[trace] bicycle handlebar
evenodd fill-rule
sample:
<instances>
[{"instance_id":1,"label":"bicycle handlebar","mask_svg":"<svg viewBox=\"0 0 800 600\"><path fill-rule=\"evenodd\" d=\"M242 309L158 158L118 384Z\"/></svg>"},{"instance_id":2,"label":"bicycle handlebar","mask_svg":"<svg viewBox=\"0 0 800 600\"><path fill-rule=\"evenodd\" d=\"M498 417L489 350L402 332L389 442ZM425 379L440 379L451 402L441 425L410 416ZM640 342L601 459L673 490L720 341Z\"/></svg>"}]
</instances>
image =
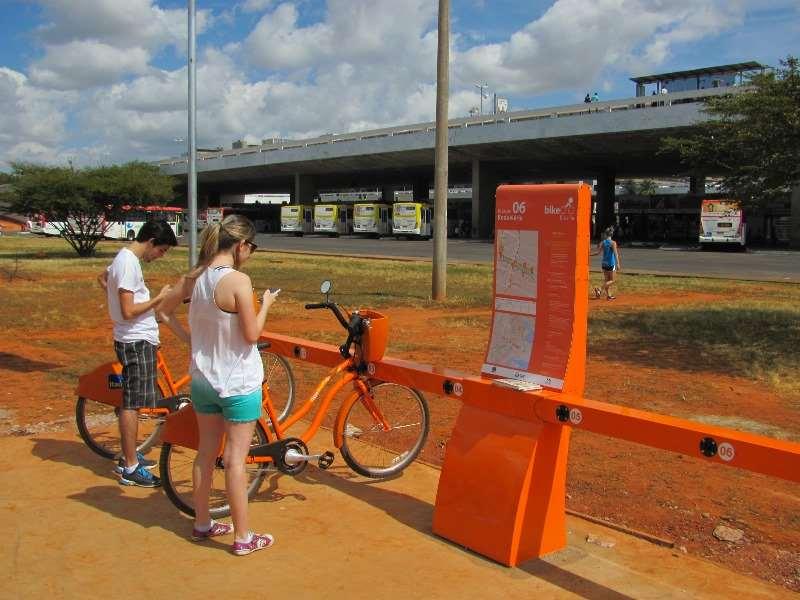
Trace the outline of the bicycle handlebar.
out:
<instances>
[{"instance_id":1,"label":"bicycle handlebar","mask_svg":"<svg viewBox=\"0 0 800 600\"><path fill-rule=\"evenodd\" d=\"M350 358L350 353L349 349L353 342L360 342L360 337L363 332L363 319L358 315L348 315L349 319L346 319L340 307L334 302L327 301L320 303L314 303L306 304L305 308L309 310L320 309L328 309L332 311L340 323L348 333L347 340L339 349L341 355L345 358Z\"/></svg>"}]
</instances>

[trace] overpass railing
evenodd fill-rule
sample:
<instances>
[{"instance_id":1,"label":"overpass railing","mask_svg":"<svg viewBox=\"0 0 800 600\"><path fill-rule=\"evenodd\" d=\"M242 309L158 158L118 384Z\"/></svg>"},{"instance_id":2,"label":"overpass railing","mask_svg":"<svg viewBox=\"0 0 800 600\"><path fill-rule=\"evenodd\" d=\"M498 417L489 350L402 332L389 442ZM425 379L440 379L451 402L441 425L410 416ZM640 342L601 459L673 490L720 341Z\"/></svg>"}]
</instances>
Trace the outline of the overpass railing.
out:
<instances>
[{"instance_id":1,"label":"overpass railing","mask_svg":"<svg viewBox=\"0 0 800 600\"><path fill-rule=\"evenodd\" d=\"M740 93L749 89L745 87L728 87L702 90L680 92L654 96L645 96L605 101L561 106L449 120L448 129L500 126L541 119L572 117L601 113L659 108L663 109L675 104L698 103L712 97L734 93ZM197 161L205 161L252 154L304 148L346 142L352 142L414 134L435 133L435 122L422 123L340 134L327 134L323 136L301 140L283 140L263 145L210 153L198 153ZM154 163L160 166L170 166L188 163L188 157L163 159Z\"/></svg>"}]
</instances>

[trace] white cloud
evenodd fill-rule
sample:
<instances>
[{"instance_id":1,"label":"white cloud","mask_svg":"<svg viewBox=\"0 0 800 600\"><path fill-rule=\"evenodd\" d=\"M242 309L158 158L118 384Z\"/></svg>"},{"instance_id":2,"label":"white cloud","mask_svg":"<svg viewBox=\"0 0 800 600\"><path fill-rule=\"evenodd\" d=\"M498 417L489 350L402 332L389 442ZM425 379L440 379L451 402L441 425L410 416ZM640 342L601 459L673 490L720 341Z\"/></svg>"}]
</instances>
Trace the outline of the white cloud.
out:
<instances>
[{"instance_id":1,"label":"white cloud","mask_svg":"<svg viewBox=\"0 0 800 600\"><path fill-rule=\"evenodd\" d=\"M32 86L25 75L11 69L0 67L0 105L6 108L0 114L0 161L31 160L53 162L58 159L58 148L67 138L66 126L67 116L66 111L73 107L78 97L74 94L39 90Z\"/></svg>"},{"instance_id":2,"label":"white cloud","mask_svg":"<svg viewBox=\"0 0 800 600\"><path fill-rule=\"evenodd\" d=\"M654 67L667 59L675 46L713 36L742 21L744 16L743 2L722 0L597 0L589 4L583 0L558 0L541 17L515 32L506 42L474 47L457 54L454 61L457 80L463 85L472 80L489 79L502 84L504 90L514 93L538 93L576 86L585 81L594 81L607 67L631 73Z\"/></svg>"},{"instance_id":3,"label":"white cloud","mask_svg":"<svg viewBox=\"0 0 800 600\"><path fill-rule=\"evenodd\" d=\"M273 4L273 0L246 0L242 5L242 10L246 12L259 12L263 11L267 9Z\"/></svg>"},{"instance_id":4,"label":"white cloud","mask_svg":"<svg viewBox=\"0 0 800 600\"><path fill-rule=\"evenodd\" d=\"M59 45L75 40L94 40L118 47L142 47L153 49L172 44L185 46L187 37L187 8L164 10L152 0L37 0L45 9L49 22L38 30L40 36L47 45ZM197 31L203 31L210 16L209 11L200 10L197 15Z\"/></svg>"},{"instance_id":5,"label":"white cloud","mask_svg":"<svg viewBox=\"0 0 800 600\"><path fill-rule=\"evenodd\" d=\"M129 74L141 74L147 71L150 58L150 53L141 47L125 48L114 47L104 43L88 40L71 42L61 45L48 47L45 57L31 66L30 72L31 80L38 85L63 90L73 89L77 90L100 85L110 84Z\"/></svg>"}]
</instances>

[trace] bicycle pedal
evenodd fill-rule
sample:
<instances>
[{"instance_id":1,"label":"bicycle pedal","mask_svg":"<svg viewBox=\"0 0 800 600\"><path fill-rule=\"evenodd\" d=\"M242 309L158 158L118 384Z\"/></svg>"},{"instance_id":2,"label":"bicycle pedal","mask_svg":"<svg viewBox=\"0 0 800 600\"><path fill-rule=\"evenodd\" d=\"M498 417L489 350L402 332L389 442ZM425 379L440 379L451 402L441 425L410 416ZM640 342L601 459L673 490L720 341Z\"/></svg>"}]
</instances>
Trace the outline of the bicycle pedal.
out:
<instances>
[{"instance_id":1,"label":"bicycle pedal","mask_svg":"<svg viewBox=\"0 0 800 600\"><path fill-rule=\"evenodd\" d=\"M326 451L319 457L318 462L318 467L323 470L328 469L333 463L335 458L333 453L329 451Z\"/></svg>"}]
</instances>

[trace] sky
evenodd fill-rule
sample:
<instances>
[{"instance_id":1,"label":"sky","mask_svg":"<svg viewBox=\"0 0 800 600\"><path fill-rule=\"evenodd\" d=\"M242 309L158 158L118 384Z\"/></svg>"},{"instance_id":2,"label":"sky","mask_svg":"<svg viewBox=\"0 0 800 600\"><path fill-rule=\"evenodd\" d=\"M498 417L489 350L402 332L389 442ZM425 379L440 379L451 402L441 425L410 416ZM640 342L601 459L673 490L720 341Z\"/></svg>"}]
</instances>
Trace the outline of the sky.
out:
<instances>
[{"instance_id":1,"label":"sky","mask_svg":"<svg viewBox=\"0 0 800 600\"><path fill-rule=\"evenodd\" d=\"M197 0L197 141L199 148L229 147L235 139L255 143L268 138L296 139L434 120L436 95L437 1L431 0ZM0 170L8 171L12 161L95 166L176 156L187 150L187 0L0 0ZM788 55L800 55L800 0L451 0L450 86L449 117L463 117L480 104L479 84L485 84L483 110L490 112L494 93L508 99L510 111L579 103L587 92L597 92L601 100L634 96L633 76L754 60L773 67Z\"/></svg>"}]
</instances>

